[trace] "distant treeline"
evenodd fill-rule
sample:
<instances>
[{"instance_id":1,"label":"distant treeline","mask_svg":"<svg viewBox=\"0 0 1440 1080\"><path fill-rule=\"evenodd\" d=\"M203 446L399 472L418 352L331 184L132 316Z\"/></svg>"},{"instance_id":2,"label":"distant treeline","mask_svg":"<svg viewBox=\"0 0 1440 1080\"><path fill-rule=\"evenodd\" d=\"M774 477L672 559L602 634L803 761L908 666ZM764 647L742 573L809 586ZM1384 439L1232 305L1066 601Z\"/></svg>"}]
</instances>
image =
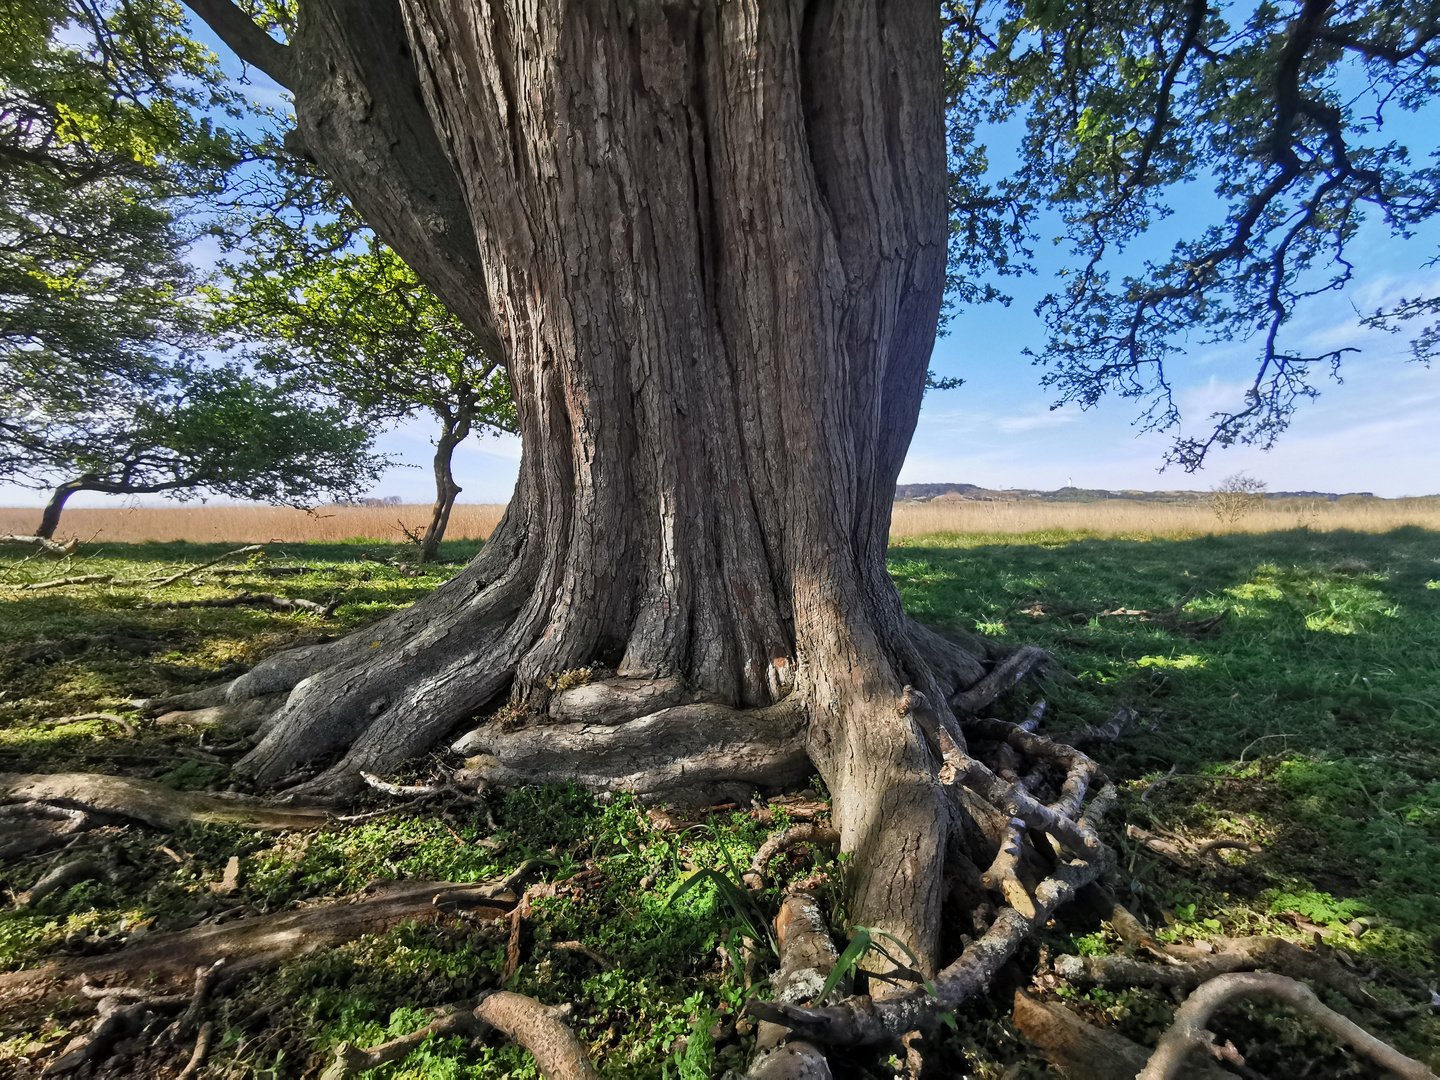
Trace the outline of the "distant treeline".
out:
<instances>
[{"instance_id":1,"label":"distant treeline","mask_svg":"<svg viewBox=\"0 0 1440 1080\"><path fill-rule=\"evenodd\" d=\"M1117 499L1174 504L1196 504L1208 501L1213 493L1209 491L1181 490L1155 491L1095 489L1066 487L1051 491L1024 489L988 489L969 483L918 483L896 485L896 501L929 501L937 499L949 499L959 501L1005 501L1032 499L1049 502L1094 502ZM1263 493L1268 499L1306 498L1336 501L1342 498L1377 498L1372 492L1339 493L1314 491L1276 491Z\"/></svg>"}]
</instances>

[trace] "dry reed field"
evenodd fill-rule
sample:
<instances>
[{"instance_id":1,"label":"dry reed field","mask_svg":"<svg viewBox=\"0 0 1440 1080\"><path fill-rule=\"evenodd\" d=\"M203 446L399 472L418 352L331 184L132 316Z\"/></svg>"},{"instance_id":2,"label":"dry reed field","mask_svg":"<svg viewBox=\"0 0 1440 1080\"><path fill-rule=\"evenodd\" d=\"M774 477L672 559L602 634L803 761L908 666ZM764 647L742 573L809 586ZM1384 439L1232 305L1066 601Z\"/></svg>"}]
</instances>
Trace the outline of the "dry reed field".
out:
<instances>
[{"instance_id":1,"label":"dry reed field","mask_svg":"<svg viewBox=\"0 0 1440 1080\"><path fill-rule=\"evenodd\" d=\"M1349 497L1333 502L1322 499L1266 499L1233 521L1223 521L1206 505L1179 505L1120 499L1086 503L1045 502L1038 500L976 501L938 500L926 503L896 503L891 535L900 539L938 534L1016 534L1070 532L1099 537L1161 537L1179 539L1218 533L1261 533L1303 528L1319 531L1348 530L1377 533L1408 525L1440 530L1440 498L1386 499ZM74 508L64 512L60 536L100 542L186 541L191 542L330 542L359 539L401 543L405 538L402 524L413 531L423 529L432 511L424 504L379 507L325 506L311 511L265 506L195 506L119 509ZM488 538L506 508L501 504L456 505L446 535L455 540ZM0 534L29 534L39 522L39 509L0 508Z\"/></svg>"},{"instance_id":2,"label":"dry reed field","mask_svg":"<svg viewBox=\"0 0 1440 1080\"><path fill-rule=\"evenodd\" d=\"M1411 525L1440 531L1440 497L1393 499L1346 497L1333 502L1323 499L1265 499L1232 521L1222 521L1208 505L1169 504L1120 499L1083 503L1044 502L1039 500L989 501L938 500L926 503L896 503L891 536L901 538L938 534L1021 534L1047 532L1076 532L1098 537L1159 537L1177 539L1220 533L1262 533L1303 528L1319 531L1349 530L1376 533Z\"/></svg>"},{"instance_id":3,"label":"dry reed field","mask_svg":"<svg viewBox=\"0 0 1440 1080\"><path fill-rule=\"evenodd\" d=\"M113 509L77 508L64 511L56 538L79 537L82 541L111 542L182 541L197 543L228 542L242 543L323 541L334 542L360 538L385 542L404 542L404 528L423 532L433 511L429 505L410 504L394 506L322 506L310 511L262 505L200 506ZM454 506L445 537L450 540L487 539L505 510L504 504L475 504ZM0 534L31 534L40 521L39 509L0 508Z\"/></svg>"}]
</instances>

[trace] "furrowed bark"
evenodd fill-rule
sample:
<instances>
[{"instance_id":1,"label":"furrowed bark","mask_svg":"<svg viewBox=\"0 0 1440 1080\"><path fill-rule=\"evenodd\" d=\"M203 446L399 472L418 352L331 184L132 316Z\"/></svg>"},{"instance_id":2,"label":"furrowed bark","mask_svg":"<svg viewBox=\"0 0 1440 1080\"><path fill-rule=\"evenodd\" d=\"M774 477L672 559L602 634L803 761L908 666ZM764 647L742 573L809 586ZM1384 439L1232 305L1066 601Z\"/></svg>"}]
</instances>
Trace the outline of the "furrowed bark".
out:
<instances>
[{"instance_id":1,"label":"furrowed bark","mask_svg":"<svg viewBox=\"0 0 1440 1080\"><path fill-rule=\"evenodd\" d=\"M857 921L896 934L932 964L940 911L941 870L952 813L923 724L894 710L903 685L914 685L948 721L947 698L984 674L977 658L907 621L884 566L894 486L917 416L943 288L947 227L938 11L919 0L879 0L853 5L766 3L532 5L431 0L322 0L306 5L290 47L301 142L418 274L471 324L485 323L508 368L525 453L507 518L474 564L418 605L342 642L277 658L236 681L228 701L291 690L240 769L264 784L323 768L297 790L333 794L428 749L508 688L514 703L544 713L556 675L600 662L624 679L680 684L696 700L765 718L784 699L807 719L806 751L834 795L834 826L859 867L852 912ZM784 748L792 732L776 717L766 741ZM585 780L613 787L636 770Z\"/></svg>"}]
</instances>

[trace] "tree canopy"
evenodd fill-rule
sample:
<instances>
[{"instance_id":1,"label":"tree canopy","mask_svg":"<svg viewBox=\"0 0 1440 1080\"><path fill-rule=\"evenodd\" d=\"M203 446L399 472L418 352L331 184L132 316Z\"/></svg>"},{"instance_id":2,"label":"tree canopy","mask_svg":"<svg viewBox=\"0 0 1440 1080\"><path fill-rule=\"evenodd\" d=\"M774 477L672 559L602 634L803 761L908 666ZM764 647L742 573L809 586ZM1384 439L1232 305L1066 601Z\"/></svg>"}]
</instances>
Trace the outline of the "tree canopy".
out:
<instances>
[{"instance_id":1,"label":"tree canopy","mask_svg":"<svg viewBox=\"0 0 1440 1080\"><path fill-rule=\"evenodd\" d=\"M1040 304L1050 339L1036 357L1059 401L1092 406L1107 392L1140 401L1144 426L1176 432L1181 420L1168 364L1191 342L1255 341L1254 377L1241 406L1214 414L1204 434L1177 434L1166 460L1194 471L1212 448L1245 442L1270 447L1323 375L1336 372L1347 347L1308 351L1287 326L1307 300L1343 289L1356 274L1351 247L1367 217L1398 240L1408 238L1440 209L1440 179L1432 121L1422 147L1391 136L1395 115L1432 109L1440 75L1440 4L1310 0L1223 7L1196 0L1069 4L1062 2L946 3L952 163L952 281L963 297L984 296L982 269L1016 272L1024 264L1042 206L1058 211L1074 261L1059 289ZM1171 213L1181 184L1212 186L1214 216L1168 223L1180 236L1166 258L1138 259L1133 249ZM975 136L982 120L1023 123L1019 169L989 186L977 177L987 160ZM1422 296L1371 318L1378 326L1435 313L1436 301ZM1436 332L1422 331L1416 355L1424 358Z\"/></svg>"}]
</instances>

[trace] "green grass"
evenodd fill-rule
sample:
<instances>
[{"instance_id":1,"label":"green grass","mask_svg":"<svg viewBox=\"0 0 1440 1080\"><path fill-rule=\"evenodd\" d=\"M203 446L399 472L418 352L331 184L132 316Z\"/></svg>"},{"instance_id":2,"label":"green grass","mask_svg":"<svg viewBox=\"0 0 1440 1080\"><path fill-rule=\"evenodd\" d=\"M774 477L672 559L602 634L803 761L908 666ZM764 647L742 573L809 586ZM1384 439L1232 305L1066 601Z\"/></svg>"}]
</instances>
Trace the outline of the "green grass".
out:
<instances>
[{"instance_id":1,"label":"green grass","mask_svg":"<svg viewBox=\"0 0 1440 1080\"><path fill-rule=\"evenodd\" d=\"M1096 754L1122 789L1122 810L1109 831L1135 904L1171 941L1264 932L1305 940L1314 932L1350 955L1433 982L1440 940L1440 538L1408 528L1387 535L1301 532L1170 541L1085 539L1058 535L913 538L893 547L890 566L908 609L929 624L1052 649L1067 674L1027 687L999 713L1016 718L1040 695L1049 701L1048 731L1107 721L1122 706L1137 712L1136 731ZM733 1021L748 991L737 965L744 922L710 878L682 892L681 885L703 869L729 876L784 819L727 811L679 832L663 832L629 799L604 804L572 788L524 789L491 801L498 830L485 847L483 813L459 804L444 818L397 816L281 839L230 828L195 829L175 836L135 827L105 829L91 841L118 853L116 881L84 883L28 912L0 910L0 968L29 966L80 938L118 942L137 931L182 927L239 902L261 912L354 892L373 878L492 880L537 856L556 892L526 924L513 988L550 1003L574 1002L573 1022L606 1077L717 1077L749 1052ZM88 585L31 593L2 588L67 575L161 576L223 554L225 545L101 545L64 564L0 554L0 771L88 769L155 777L178 787L225 787L227 768L181 755L199 736L138 721L133 738L103 719L49 726L41 721L97 710L126 714L129 698L187 690L298 638L344 633L420 597L458 568L442 565L415 579L361 554L404 558L409 549L391 545L269 545L247 575L183 580L162 590ZM497 986L509 930L462 920L394 929L242 982L214 1005L222 1032L216 1064L262 1078L300 1076L345 1038L365 1045L424 1027L433 1008ZM989 1078L1047 1075L1035 1054L1016 1040L1002 995L967 1008L941 1042L940 1070ZM1372 1077L1283 1017L1241 1009L1224 1028L1262 1069L1312 1067L1312 1075ZM434 1040L405 1062L377 1071L375 1079L534 1076L533 1064L513 1046ZM1080 1010L1152 1043L1175 1004L1145 989L1113 993L1058 987ZM1185 874L1124 836L1125 822L1198 840L1225 836L1260 845L1260 853L1228 852L1209 871ZM143 610L138 601L216 596L240 588L342 603L328 618L255 609ZM86 1028L93 1011L78 1002L0 1027L0 1066ZM1109 928L1078 915L1056 922L1043 945L1055 950L1114 951ZM1186 618L1229 613L1213 637L1106 611L1170 609L1194 589ZM1440 1066L1440 1019L1416 1018L1378 1033ZM6 889L27 889L52 863L52 855L0 866ZM221 900L209 890L233 854L244 858L241 894ZM557 943L579 940L614 961L608 970ZM778 890L761 894L750 922L773 917ZM863 1065L875 1077L894 1075L886 1053ZM779 868L779 883L812 869L800 858ZM303 575L265 576L266 566L309 566ZM138 654L105 635L151 642ZM455 544L443 557L468 558L477 545ZM762 940L754 977L769 970Z\"/></svg>"}]
</instances>

